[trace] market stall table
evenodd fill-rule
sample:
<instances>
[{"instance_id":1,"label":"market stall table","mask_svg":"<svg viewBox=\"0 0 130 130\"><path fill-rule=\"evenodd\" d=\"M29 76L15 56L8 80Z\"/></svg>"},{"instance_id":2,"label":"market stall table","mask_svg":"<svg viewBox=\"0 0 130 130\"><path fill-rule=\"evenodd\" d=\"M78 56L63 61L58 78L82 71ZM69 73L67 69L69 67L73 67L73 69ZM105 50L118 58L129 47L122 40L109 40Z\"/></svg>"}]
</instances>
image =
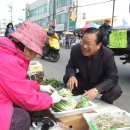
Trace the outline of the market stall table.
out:
<instances>
[{"instance_id":1,"label":"market stall table","mask_svg":"<svg viewBox=\"0 0 130 130\"><path fill-rule=\"evenodd\" d=\"M86 120L84 118L82 114L78 114L76 115L66 116L62 117L58 117L57 120L62 122L64 127L64 130L89 130L89 127ZM96 99L92 101L94 102L92 103L94 103L98 106L94 108L87 112L88 113L94 113L109 112L119 112L123 110L115 106L102 101L100 99ZM47 113L44 115L48 116L47 115L53 119L53 121L55 117L49 112L49 115ZM30 130L33 130L31 127ZM52 116L49 116L50 114Z\"/></svg>"},{"instance_id":2,"label":"market stall table","mask_svg":"<svg viewBox=\"0 0 130 130\"><path fill-rule=\"evenodd\" d=\"M64 124L64 125L71 128L70 130L72 129L73 130L89 130L89 127L86 120L84 118L82 114L77 114L79 115L74 115L62 117L57 118ZM92 101L98 106L92 109L94 110L92 110L86 113L94 113L107 112L111 112L109 111L114 112L119 112L123 110L115 106L102 101L100 99L96 99Z\"/></svg>"}]
</instances>

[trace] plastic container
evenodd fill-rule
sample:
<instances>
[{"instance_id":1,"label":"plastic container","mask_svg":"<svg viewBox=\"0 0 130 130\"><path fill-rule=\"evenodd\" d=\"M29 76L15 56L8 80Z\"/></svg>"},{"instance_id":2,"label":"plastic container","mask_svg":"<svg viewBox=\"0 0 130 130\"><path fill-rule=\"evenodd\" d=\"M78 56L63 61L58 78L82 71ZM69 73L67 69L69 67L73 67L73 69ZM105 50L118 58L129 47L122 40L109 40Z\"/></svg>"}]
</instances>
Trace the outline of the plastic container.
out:
<instances>
[{"instance_id":1,"label":"plastic container","mask_svg":"<svg viewBox=\"0 0 130 130\"><path fill-rule=\"evenodd\" d=\"M108 114L112 116L113 117L123 117L129 119L130 119L130 113L129 113L125 111L121 111L119 112L113 112L107 113L109 112L104 113L106 112L100 113L87 113L83 114L83 116L87 122L89 126L89 130L98 130L100 129L96 129L93 123L93 120L98 116L102 114ZM124 127L126 128L121 127L123 128L109 129L110 130L130 130L130 127Z\"/></svg>"},{"instance_id":2,"label":"plastic container","mask_svg":"<svg viewBox=\"0 0 130 130\"><path fill-rule=\"evenodd\" d=\"M54 112L52 108L50 108L51 113L57 118L57 117L61 117L73 115L80 114L91 111L92 109L93 111L93 107L94 109L97 105L92 102L93 101L88 100L89 106L82 108L74 109L66 111L60 112ZM80 98L82 97L78 96L77 95L76 100L80 100Z\"/></svg>"}]
</instances>

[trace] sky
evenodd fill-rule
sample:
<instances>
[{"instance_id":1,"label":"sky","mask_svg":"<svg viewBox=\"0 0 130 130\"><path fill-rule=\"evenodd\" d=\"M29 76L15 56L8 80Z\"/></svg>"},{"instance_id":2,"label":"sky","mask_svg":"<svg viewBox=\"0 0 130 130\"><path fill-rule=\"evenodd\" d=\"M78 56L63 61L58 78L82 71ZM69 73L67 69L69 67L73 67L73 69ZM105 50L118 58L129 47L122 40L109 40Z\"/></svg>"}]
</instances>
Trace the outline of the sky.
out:
<instances>
[{"instance_id":1,"label":"sky","mask_svg":"<svg viewBox=\"0 0 130 130\"><path fill-rule=\"evenodd\" d=\"M0 9L0 24L6 23L10 22L11 18L11 12L9 12L10 10L11 1L12 1L12 15L13 23L16 24L20 23L21 22L25 19L25 7L26 3L31 3L37 0L2 0L1 0Z\"/></svg>"},{"instance_id":2,"label":"sky","mask_svg":"<svg viewBox=\"0 0 130 130\"><path fill-rule=\"evenodd\" d=\"M87 3L88 5L94 3L98 3L103 2L105 3L99 4L95 4L94 6L94 4L90 6L84 6L84 10L82 9L84 12L85 10L84 14L86 11L86 16L89 22L89 20L96 20L101 19L110 18L112 17L113 7L113 1L107 0L87 0ZM117 19L116 22L113 23L116 25L122 25L124 20L125 21L129 24L130 27L130 15L129 8L130 0L115 0L115 6L114 15ZM83 1L82 4L83 6L86 0ZM107 1L109 2L105 2L106 1Z\"/></svg>"},{"instance_id":3,"label":"sky","mask_svg":"<svg viewBox=\"0 0 130 130\"><path fill-rule=\"evenodd\" d=\"M36 0L1 0L0 7L0 26L4 24L2 23L4 23L8 24L6 23L10 22L11 18L11 12L9 12L10 10L9 6L11 5L11 1L12 1L12 7L13 7L12 11L12 15L13 23L16 24L20 23L21 22L25 19L25 9L24 11L26 3L30 3L30 4L36 1ZM128 7L130 2L130 0L116 0L116 5L119 7L115 10L115 14L117 17L118 13L121 17L130 18L130 13L128 11ZM98 9L99 10L101 10L102 15L108 15L108 12L111 16L111 12L109 11L109 7L107 4L106 9L107 10L102 11L102 10L101 6L100 8L96 5L94 9L94 10L91 11L91 14L87 14L90 15L92 17L94 17L96 16L92 13L95 13L95 9L97 14ZM95 3L96 1L96 3L100 1L109 1L107 0L86 0L88 4L89 2L91 3ZM92 8L92 6L88 7L86 8ZM127 15L126 12L128 12L129 14ZM86 4L84 3L83 3L84 5ZM130 19L128 20L129 22L130 20ZM126 14L127 16L125 16ZM91 18L93 19L95 18Z\"/></svg>"}]
</instances>

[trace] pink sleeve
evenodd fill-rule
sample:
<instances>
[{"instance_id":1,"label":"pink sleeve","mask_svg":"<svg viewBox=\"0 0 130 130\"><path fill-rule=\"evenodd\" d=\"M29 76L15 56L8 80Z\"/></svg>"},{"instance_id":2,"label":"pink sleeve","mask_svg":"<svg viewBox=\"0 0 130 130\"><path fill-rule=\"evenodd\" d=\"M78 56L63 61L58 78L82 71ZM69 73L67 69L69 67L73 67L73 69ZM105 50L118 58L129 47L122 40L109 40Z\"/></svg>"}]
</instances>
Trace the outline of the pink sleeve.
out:
<instances>
[{"instance_id":1,"label":"pink sleeve","mask_svg":"<svg viewBox=\"0 0 130 130\"><path fill-rule=\"evenodd\" d=\"M15 62L9 62L9 67L7 64L3 66L3 69L0 74L1 79L0 83L2 90L2 91L14 104L30 111L41 110L47 109L51 106L52 102L52 98L46 93L39 92L39 86L36 82L31 80L27 80L25 77L26 71L23 67L20 66L18 62L14 61Z\"/></svg>"},{"instance_id":2,"label":"pink sleeve","mask_svg":"<svg viewBox=\"0 0 130 130\"><path fill-rule=\"evenodd\" d=\"M40 91L40 84L39 86L38 82L32 80L32 85L31 85L36 91Z\"/></svg>"}]
</instances>

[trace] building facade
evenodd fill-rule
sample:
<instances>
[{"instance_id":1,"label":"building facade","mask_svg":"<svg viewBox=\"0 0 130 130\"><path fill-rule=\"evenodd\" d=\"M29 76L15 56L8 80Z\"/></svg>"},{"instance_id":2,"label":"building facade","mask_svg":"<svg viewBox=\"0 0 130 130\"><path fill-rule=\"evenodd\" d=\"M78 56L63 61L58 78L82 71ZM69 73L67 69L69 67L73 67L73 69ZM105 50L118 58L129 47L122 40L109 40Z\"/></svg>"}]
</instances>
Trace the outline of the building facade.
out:
<instances>
[{"instance_id":1,"label":"building facade","mask_svg":"<svg viewBox=\"0 0 130 130\"><path fill-rule=\"evenodd\" d=\"M80 28L84 26L87 22L94 22L98 24L102 24L106 18L112 19L113 3L113 1L109 1L107 2L103 0L93 0L83 0L38 0L31 4L32 5L27 6L27 12L29 12L27 16L29 16L27 18L31 21L35 22L43 27L50 26L55 26L55 30L63 32L64 31L70 31L75 29L73 28ZM129 12L128 10L129 8L128 0L124 1L123 0L119 0L119 1L115 3L115 12L114 17L116 17L116 20L113 21L115 21L121 17L123 18L126 15L123 15L129 13L129 14L124 18L126 19L130 13ZM127 7L128 4L128 9ZM122 17L121 15L122 13Z\"/></svg>"},{"instance_id":2,"label":"building facade","mask_svg":"<svg viewBox=\"0 0 130 130\"><path fill-rule=\"evenodd\" d=\"M38 24L43 27L48 26L55 26L55 30L58 31L63 31L72 30L76 27L75 26L76 21L72 21L70 18L70 9L72 2L72 0L38 0L33 3L29 5L26 6L26 18L33 22L37 23Z\"/></svg>"},{"instance_id":3,"label":"building facade","mask_svg":"<svg viewBox=\"0 0 130 130\"><path fill-rule=\"evenodd\" d=\"M49 0L38 0L36 1L30 5L27 5L26 8L27 12L26 13L27 20L28 18L29 20L38 24L41 26L47 25L47 24L49 21Z\"/></svg>"}]
</instances>

